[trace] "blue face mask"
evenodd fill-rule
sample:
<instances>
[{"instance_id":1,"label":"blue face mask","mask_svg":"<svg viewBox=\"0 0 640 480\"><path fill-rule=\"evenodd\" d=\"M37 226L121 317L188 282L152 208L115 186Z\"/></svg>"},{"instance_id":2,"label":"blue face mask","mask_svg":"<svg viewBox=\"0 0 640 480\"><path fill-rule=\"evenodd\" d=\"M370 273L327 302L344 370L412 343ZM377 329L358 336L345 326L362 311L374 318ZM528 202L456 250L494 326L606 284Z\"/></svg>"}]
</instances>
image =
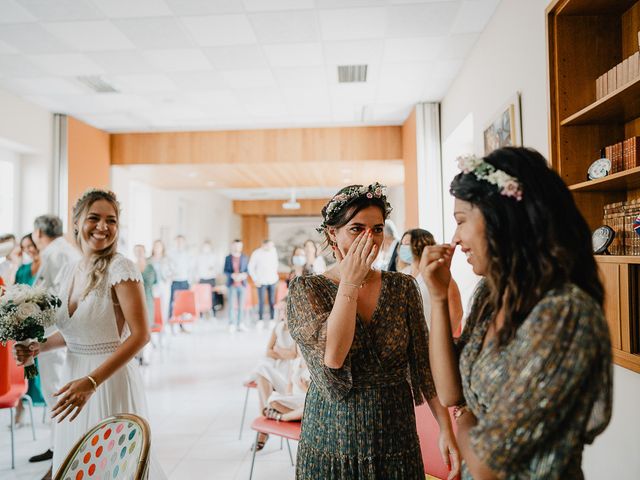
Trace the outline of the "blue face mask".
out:
<instances>
[{"instance_id":1,"label":"blue face mask","mask_svg":"<svg viewBox=\"0 0 640 480\"><path fill-rule=\"evenodd\" d=\"M304 266L306 263L306 256L301 256L297 255L292 258L292 262L294 266Z\"/></svg>"},{"instance_id":2,"label":"blue face mask","mask_svg":"<svg viewBox=\"0 0 640 480\"><path fill-rule=\"evenodd\" d=\"M410 245L400 245L398 252L398 255L401 260L405 263L410 264L413 262L413 254Z\"/></svg>"}]
</instances>

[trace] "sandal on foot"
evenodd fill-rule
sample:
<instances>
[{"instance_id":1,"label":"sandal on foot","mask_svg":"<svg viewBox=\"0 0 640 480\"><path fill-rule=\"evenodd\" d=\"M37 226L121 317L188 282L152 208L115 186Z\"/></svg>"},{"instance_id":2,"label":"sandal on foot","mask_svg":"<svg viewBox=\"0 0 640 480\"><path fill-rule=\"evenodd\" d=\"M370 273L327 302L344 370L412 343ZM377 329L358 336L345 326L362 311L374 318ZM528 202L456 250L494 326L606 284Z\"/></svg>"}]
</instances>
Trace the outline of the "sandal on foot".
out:
<instances>
[{"instance_id":1,"label":"sandal on foot","mask_svg":"<svg viewBox=\"0 0 640 480\"><path fill-rule=\"evenodd\" d=\"M252 450L255 448L256 451L259 451L263 449L270 435L266 434L261 434L263 435L262 439L258 439L254 445L252 445Z\"/></svg>"},{"instance_id":2,"label":"sandal on foot","mask_svg":"<svg viewBox=\"0 0 640 480\"><path fill-rule=\"evenodd\" d=\"M265 417L279 422L280 421L282 420L282 413L279 412L273 408L266 408L263 412Z\"/></svg>"}]
</instances>

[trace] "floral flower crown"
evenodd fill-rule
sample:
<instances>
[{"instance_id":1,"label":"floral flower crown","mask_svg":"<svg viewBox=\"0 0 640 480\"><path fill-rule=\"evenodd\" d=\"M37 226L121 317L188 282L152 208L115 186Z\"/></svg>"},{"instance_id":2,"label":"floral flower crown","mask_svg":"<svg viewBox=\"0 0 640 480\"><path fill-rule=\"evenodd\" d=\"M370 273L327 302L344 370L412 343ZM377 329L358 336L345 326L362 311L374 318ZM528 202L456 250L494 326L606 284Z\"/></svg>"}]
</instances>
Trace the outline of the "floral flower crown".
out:
<instances>
[{"instance_id":1,"label":"floral flower crown","mask_svg":"<svg viewBox=\"0 0 640 480\"><path fill-rule=\"evenodd\" d=\"M471 173L479 180L483 180L497 186L501 195L514 198L517 201L521 201L523 197L523 192L522 187L516 178L497 168L483 159L472 155L468 155L457 158L458 166L465 175Z\"/></svg>"},{"instance_id":2,"label":"floral flower crown","mask_svg":"<svg viewBox=\"0 0 640 480\"><path fill-rule=\"evenodd\" d=\"M334 196L323 210L324 219L320 226L315 229L322 234L328 226L327 221L340 212L343 208L349 204L355 199L364 196L370 199L377 198L381 199L385 206L385 215L388 215L393 210L386 197L386 187L377 182L367 186L360 186L358 185L350 187Z\"/></svg>"}]
</instances>

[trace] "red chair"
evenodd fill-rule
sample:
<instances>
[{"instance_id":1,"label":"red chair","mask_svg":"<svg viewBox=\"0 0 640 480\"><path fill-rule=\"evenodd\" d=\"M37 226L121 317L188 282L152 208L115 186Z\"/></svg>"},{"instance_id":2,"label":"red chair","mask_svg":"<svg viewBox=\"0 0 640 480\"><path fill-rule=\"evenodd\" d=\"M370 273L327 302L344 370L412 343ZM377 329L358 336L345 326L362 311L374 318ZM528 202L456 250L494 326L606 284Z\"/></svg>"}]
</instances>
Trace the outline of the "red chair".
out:
<instances>
[{"instance_id":1,"label":"red chair","mask_svg":"<svg viewBox=\"0 0 640 480\"><path fill-rule=\"evenodd\" d=\"M256 449L258 441L258 437L260 433L271 435L278 436L286 440L291 463L293 467L294 462L290 446L289 440L299 441L301 433L301 422L285 422L272 420L260 415L252 423L251 428L256 431L256 437L253 448L252 460L249 480L251 480L254 468Z\"/></svg>"},{"instance_id":2,"label":"red chair","mask_svg":"<svg viewBox=\"0 0 640 480\"><path fill-rule=\"evenodd\" d=\"M28 390L28 383L24 376L24 367L17 366L11 355L12 341L5 346L0 345L0 356L4 359L2 364L6 366L6 374L9 379L9 390L0 396L0 409L10 409L10 427L11 449L11 468L15 469L15 427L14 410L24 398L28 403L31 421L33 439L36 440L35 427L33 417L33 404L31 398L26 394Z\"/></svg>"},{"instance_id":3,"label":"red chair","mask_svg":"<svg viewBox=\"0 0 640 480\"><path fill-rule=\"evenodd\" d=\"M154 297L154 323L151 328L151 333L162 333L164 325L163 317L162 312L161 299L158 297Z\"/></svg>"},{"instance_id":4,"label":"red chair","mask_svg":"<svg viewBox=\"0 0 640 480\"><path fill-rule=\"evenodd\" d=\"M430 475L438 479L447 479L449 473L449 469L444 463L441 456L438 444L439 434L439 427L427 403L415 408L417 431L420 442L420 446L424 465L425 474ZM456 430L456 425L450 411L451 419L454 431Z\"/></svg>"},{"instance_id":5,"label":"red chair","mask_svg":"<svg viewBox=\"0 0 640 480\"><path fill-rule=\"evenodd\" d=\"M200 315L204 314L202 313L212 314L213 310L213 292L212 288L210 284L203 283L199 283L194 285L191 290L195 293L196 307L199 314Z\"/></svg>"},{"instance_id":6,"label":"red chair","mask_svg":"<svg viewBox=\"0 0 640 480\"><path fill-rule=\"evenodd\" d=\"M241 420L240 431L239 436L239 440L241 440L242 436L244 423L245 419L249 393L251 389L256 389L257 385L255 381L247 381L242 384L246 390L243 409Z\"/></svg>"},{"instance_id":7,"label":"red chair","mask_svg":"<svg viewBox=\"0 0 640 480\"><path fill-rule=\"evenodd\" d=\"M168 322L172 324L193 323L197 319L198 314L194 292L189 290L177 290L174 295L174 300L172 316Z\"/></svg>"}]
</instances>

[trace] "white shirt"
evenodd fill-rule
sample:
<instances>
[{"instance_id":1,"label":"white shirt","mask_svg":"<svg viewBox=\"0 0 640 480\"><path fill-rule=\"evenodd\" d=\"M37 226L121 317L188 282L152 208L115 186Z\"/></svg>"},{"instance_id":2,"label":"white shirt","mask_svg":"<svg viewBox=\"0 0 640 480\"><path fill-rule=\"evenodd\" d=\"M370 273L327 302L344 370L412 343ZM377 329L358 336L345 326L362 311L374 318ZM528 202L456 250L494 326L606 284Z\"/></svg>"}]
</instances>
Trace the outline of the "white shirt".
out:
<instances>
[{"instance_id":1,"label":"white shirt","mask_svg":"<svg viewBox=\"0 0 640 480\"><path fill-rule=\"evenodd\" d=\"M251 255L248 266L248 273L256 284L261 285L271 285L277 283L279 280L278 269L278 256L275 248L267 250L261 247L255 250Z\"/></svg>"},{"instance_id":2,"label":"white shirt","mask_svg":"<svg viewBox=\"0 0 640 480\"><path fill-rule=\"evenodd\" d=\"M326 270L327 269L326 264L324 257L320 256L317 256L314 261L312 265L313 274L317 274L318 275L323 274Z\"/></svg>"},{"instance_id":3,"label":"white shirt","mask_svg":"<svg viewBox=\"0 0 640 480\"><path fill-rule=\"evenodd\" d=\"M217 275L218 271L218 263L217 256L212 252L203 253L198 254L197 261L197 269L198 279L215 279Z\"/></svg>"},{"instance_id":4,"label":"white shirt","mask_svg":"<svg viewBox=\"0 0 640 480\"><path fill-rule=\"evenodd\" d=\"M62 285L67 278L71 273L71 269L81 258L80 252L63 237L58 237L43 249L40 255L41 259L41 265L34 280L34 285L47 289L56 295L60 295Z\"/></svg>"},{"instance_id":5,"label":"white shirt","mask_svg":"<svg viewBox=\"0 0 640 480\"><path fill-rule=\"evenodd\" d=\"M422 299L424 314L428 330L430 330L431 316L431 310L430 297L428 289L424 280L420 273L416 279ZM410 265L401 271L406 274L411 275L411 271L412 267Z\"/></svg>"},{"instance_id":6,"label":"white shirt","mask_svg":"<svg viewBox=\"0 0 640 480\"><path fill-rule=\"evenodd\" d=\"M169 253L169 261L171 276L170 280L175 282L182 281L190 281L191 277L192 277L194 264L192 255L186 250L175 250Z\"/></svg>"}]
</instances>

